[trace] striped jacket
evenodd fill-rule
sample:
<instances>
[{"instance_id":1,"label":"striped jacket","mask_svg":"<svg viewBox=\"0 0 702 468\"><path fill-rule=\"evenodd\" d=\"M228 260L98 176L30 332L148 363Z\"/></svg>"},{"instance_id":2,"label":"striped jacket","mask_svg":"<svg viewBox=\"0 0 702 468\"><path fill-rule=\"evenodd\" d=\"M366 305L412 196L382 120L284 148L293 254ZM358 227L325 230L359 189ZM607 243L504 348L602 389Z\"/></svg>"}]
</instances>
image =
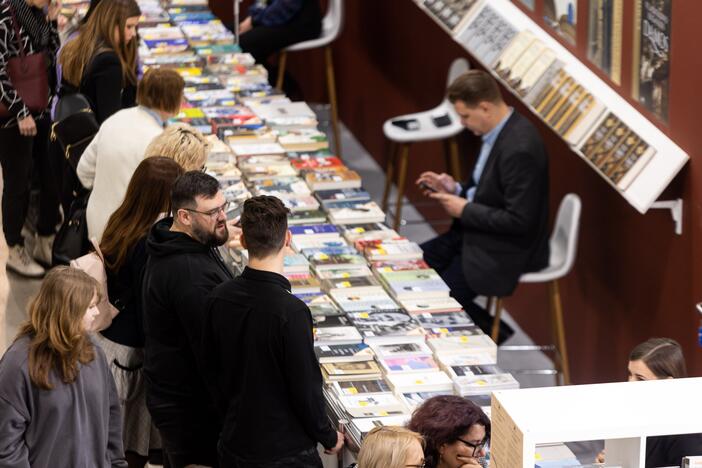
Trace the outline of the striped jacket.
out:
<instances>
[{"instance_id":1,"label":"striped jacket","mask_svg":"<svg viewBox=\"0 0 702 468\"><path fill-rule=\"evenodd\" d=\"M17 125L17 120L29 116L30 112L16 91L7 73L7 63L11 58L21 56L16 37L15 29L12 23L12 16L9 5L9 0L0 2L0 99L15 117L0 120L0 126L4 128ZM49 59L47 70L49 74L49 98L53 96L56 80L55 74L56 66L56 55L60 45L60 41L55 22L51 22L51 29L49 43L46 51ZM17 14L20 39L26 55L38 52L35 47L27 31L22 25L22 18ZM41 117L49 112L45 112L35 117Z\"/></svg>"}]
</instances>

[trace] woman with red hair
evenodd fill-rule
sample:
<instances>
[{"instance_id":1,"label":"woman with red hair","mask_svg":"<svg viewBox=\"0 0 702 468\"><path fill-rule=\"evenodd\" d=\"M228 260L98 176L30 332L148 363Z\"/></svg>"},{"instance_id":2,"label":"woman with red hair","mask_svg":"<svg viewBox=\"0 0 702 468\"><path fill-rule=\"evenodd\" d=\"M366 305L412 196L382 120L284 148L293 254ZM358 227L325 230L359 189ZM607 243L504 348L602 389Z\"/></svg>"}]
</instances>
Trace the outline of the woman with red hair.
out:
<instances>
[{"instance_id":1,"label":"woman with red hair","mask_svg":"<svg viewBox=\"0 0 702 468\"><path fill-rule=\"evenodd\" d=\"M485 446L488 442L490 437L490 420L480 408L469 400L456 396L447 395L434 397L427 400L415 411L408 425L409 429L422 435L426 442L425 455L427 468L459 468L478 467L482 466L478 459L485 456Z\"/></svg>"}]
</instances>

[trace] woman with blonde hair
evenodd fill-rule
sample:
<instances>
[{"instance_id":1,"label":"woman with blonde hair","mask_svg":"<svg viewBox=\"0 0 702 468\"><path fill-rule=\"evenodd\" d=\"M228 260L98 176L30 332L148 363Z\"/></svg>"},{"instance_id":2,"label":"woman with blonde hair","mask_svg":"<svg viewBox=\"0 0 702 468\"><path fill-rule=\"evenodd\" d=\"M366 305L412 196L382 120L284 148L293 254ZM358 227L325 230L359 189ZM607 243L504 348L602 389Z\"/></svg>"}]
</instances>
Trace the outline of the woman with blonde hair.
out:
<instances>
[{"instance_id":1,"label":"woman with blonde hair","mask_svg":"<svg viewBox=\"0 0 702 468\"><path fill-rule=\"evenodd\" d=\"M88 235L100 241L107 221L123 200L130 180L136 168L146 156L161 155L146 152L151 142L162 133L166 121L178 113L183 98L184 81L176 71L168 69L149 69L138 84L137 97L138 106L119 111L103 123L100 129L83 154L77 166L77 174L81 184L92 191L89 197L86 214ZM180 163L172 154L162 154L170 157ZM177 157L188 160L181 155Z\"/></svg>"},{"instance_id":2,"label":"woman with blonde hair","mask_svg":"<svg viewBox=\"0 0 702 468\"><path fill-rule=\"evenodd\" d=\"M210 144L200 131L190 125L183 123L177 123L168 126L164 131L151 142L145 151L145 157L162 156L172 158L182 166L186 172L193 170L202 170L205 166Z\"/></svg>"},{"instance_id":3,"label":"woman with blonde hair","mask_svg":"<svg viewBox=\"0 0 702 468\"><path fill-rule=\"evenodd\" d=\"M104 354L100 348L92 343L88 331L97 313L98 283L81 270L69 267L57 267L47 274L36 297L29 306L29 320L22 325L16 339L0 361L0 399L2 406L0 413L0 466L44 466L74 468L88 468L127 467L122 447L120 410L114 383Z\"/></svg>"},{"instance_id":4,"label":"woman with blonde hair","mask_svg":"<svg viewBox=\"0 0 702 468\"><path fill-rule=\"evenodd\" d=\"M403 468L408 467L421 468L425 467L424 458L424 441L421 435L406 428L389 426L375 428L366 435L359 453L356 468Z\"/></svg>"}]
</instances>

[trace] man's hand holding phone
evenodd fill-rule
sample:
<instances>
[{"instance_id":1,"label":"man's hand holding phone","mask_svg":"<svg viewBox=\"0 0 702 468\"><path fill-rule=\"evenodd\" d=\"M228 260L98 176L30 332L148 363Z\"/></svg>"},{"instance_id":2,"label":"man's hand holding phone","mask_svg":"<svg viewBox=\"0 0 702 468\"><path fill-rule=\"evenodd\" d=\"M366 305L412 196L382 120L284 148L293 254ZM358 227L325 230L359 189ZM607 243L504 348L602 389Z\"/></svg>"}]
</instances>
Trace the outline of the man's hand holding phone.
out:
<instances>
[{"instance_id":1,"label":"man's hand holding phone","mask_svg":"<svg viewBox=\"0 0 702 468\"><path fill-rule=\"evenodd\" d=\"M432 193L442 193L455 194L457 184L453 177L445 173L438 174L432 171L428 171L421 174L416 183L423 191L424 195L428 196Z\"/></svg>"}]
</instances>

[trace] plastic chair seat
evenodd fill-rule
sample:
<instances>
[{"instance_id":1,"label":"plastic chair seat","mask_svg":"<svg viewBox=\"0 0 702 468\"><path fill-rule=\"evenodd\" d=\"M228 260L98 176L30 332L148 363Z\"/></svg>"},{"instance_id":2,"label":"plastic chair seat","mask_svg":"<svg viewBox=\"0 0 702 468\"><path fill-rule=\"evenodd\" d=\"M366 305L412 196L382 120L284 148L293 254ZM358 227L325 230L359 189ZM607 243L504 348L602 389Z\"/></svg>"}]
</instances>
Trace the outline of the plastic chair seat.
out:
<instances>
[{"instance_id":1,"label":"plastic chair seat","mask_svg":"<svg viewBox=\"0 0 702 468\"><path fill-rule=\"evenodd\" d=\"M448 101L444 101L438 106L431 110L397 116L385 121L383 125L383 131L386 138L397 143L405 143L446 139L457 135L464 130L459 118ZM419 124L419 129L415 130L407 130L392 124L392 121L399 120L410 120L415 119ZM433 117L443 116L448 115L451 120L451 124L443 127L437 127L432 120Z\"/></svg>"}]
</instances>

